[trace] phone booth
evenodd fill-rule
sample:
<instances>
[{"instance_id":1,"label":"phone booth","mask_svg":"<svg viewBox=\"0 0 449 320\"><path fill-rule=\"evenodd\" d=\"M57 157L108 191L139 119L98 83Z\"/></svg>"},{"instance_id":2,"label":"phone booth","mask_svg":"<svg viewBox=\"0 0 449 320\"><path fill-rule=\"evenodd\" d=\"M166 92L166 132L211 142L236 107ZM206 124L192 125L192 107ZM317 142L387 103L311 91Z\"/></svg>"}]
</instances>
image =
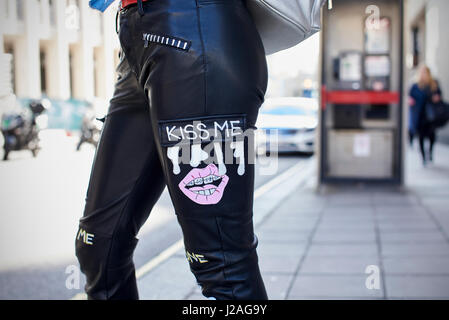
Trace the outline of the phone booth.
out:
<instances>
[{"instance_id":1,"label":"phone booth","mask_svg":"<svg viewBox=\"0 0 449 320\"><path fill-rule=\"evenodd\" d=\"M339 182L383 182L395 184L403 184L402 120L403 44L403 0L339 0L334 2L333 10L323 10L321 84L320 144L319 175L320 183Z\"/></svg>"}]
</instances>

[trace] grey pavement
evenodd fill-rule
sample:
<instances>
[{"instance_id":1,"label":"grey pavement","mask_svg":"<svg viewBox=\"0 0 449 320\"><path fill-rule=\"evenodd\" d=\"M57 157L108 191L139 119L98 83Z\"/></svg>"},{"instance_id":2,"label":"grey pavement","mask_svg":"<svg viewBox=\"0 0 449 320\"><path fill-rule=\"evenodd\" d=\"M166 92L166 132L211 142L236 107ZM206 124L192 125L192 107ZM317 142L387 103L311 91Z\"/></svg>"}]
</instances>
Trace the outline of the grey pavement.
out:
<instances>
[{"instance_id":1,"label":"grey pavement","mask_svg":"<svg viewBox=\"0 0 449 320\"><path fill-rule=\"evenodd\" d=\"M283 182L265 195L256 200L255 207L256 233L259 239L258 251L261 270L270 299L449 299L449 146L436 145L435 162L424 168L416 150L408 150L406 160L406 184L404 188L357 186L316 188L315 161L311 160L296 176ZM141 299L204 299L190 272L182 248L138 280Z\"/></svg>"}]
</instances>

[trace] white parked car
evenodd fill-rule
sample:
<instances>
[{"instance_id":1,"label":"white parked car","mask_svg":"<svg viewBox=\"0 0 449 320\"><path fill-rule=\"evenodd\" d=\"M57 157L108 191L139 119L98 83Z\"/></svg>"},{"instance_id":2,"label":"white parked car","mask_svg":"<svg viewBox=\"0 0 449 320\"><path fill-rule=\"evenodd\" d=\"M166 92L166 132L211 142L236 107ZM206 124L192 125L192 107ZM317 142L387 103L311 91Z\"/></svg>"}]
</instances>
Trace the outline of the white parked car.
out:
<instances>
[{"instance_id":1,"label":"white parked car","mask_svg":"<svg viewBox=\"0 0 449 320\"><path fill-rule=\"evenodd\" d=\"M313 98L293 97L282 97L278 98L267 98L261 108L256 125L258 129L256 137L257 151L258 155L277 150L273 144L276 140L272 135L277 135L277 147L278 153L291 152L296 152L313 153L314 151L316 129L318 122L318 100Z\"/></svg>"}]
</instances>

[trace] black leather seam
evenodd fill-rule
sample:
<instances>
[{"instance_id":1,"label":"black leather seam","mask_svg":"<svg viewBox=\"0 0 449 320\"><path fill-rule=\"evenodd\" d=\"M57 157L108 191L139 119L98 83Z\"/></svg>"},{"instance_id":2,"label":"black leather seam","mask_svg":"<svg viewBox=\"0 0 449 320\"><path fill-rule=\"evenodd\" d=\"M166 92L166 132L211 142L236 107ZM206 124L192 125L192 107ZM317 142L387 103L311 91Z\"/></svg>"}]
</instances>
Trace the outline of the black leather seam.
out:
<instances>
[{"instance_id":1,"label":"black leather seam","mask_svg":"<svg viewBox=\"0 0 449 320\"><path fill-rule=\"evenodd\" d=\"M198 1L199 0L196 0L196 2L197 22L199 35L202 49L202 53L201 53L203 61L204 73L204 113L207 114L207 91L208 93L207 86L207 72L208 70L207 65L206 52L202 29L201 27L200 10L200 5Z\"/></svg>"},{"instance_id":2,"label":"black leather seam","mask_svg":"<svg viewBox=\"0 0 449 320\"><path fill-rule=\"evenodd\" d=\"M105 284L106 298L109 299L110 297L110 289L108 286L108 269L107 267L110 263L110 258L113 244L116 239L119 226L120 226L126 210L129 204L130 199L137 186L142 182L142 178L144 170L145 170L147 165L151 162L147 160L152 156L150 152L147 154L145 163L146 163L140 172L139 176L135 182L134 182L133 186L129 192L126 196L127 198L119 214L119 218L114 227L109 246L107 253L105 267Z\"/></svg>"},{"instance_id":3,"label":"black leather seam","mask_svg":"<svg viewBox=\"0 0 449 320\"><path fill-rule=\"evenodd\" d=\"M220 245L223 257L223 267L222 271L225 282L226 284L228 279L227 278L225 268L226 270L226 258L225 251L223 245L223 240L221 228L219 221L219 217L215 217L215 220L218 232L220 239ZM232 300L236 300L234 292L234 287L232 287L231 292L232 296Z\"/></svg>"}]
</instances>

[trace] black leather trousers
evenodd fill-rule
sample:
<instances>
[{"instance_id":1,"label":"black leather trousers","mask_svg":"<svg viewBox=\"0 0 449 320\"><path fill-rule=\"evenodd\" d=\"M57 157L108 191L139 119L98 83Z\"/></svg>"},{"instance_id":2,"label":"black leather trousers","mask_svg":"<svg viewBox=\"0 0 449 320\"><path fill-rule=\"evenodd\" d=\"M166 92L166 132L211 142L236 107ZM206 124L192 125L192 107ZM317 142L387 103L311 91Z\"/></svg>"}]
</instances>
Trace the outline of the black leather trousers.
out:
<instances>
[{"instance_id":1,"label":"black leather trousers","mask_svg":"<svg viewBox=\"0 0 449 320\"><path fill-rule=\"evenodd\" d=\"M120 10L119 36L121 49L115 93L111 101L95 156L87 192L85 208L76 237L76 254L87 281L85 289L89 299L138 299L133 253L138 241L136 235L167 185L184 238L187 262L205 296L217 299L268 299L260 273L256 251L257 241L253 228L252 215L254 182L254 169L251 136L267 87L267 64L262 42L243 0L153 0L143 3L143 7L133 6Z\"/></svg>"}]
</instances>

